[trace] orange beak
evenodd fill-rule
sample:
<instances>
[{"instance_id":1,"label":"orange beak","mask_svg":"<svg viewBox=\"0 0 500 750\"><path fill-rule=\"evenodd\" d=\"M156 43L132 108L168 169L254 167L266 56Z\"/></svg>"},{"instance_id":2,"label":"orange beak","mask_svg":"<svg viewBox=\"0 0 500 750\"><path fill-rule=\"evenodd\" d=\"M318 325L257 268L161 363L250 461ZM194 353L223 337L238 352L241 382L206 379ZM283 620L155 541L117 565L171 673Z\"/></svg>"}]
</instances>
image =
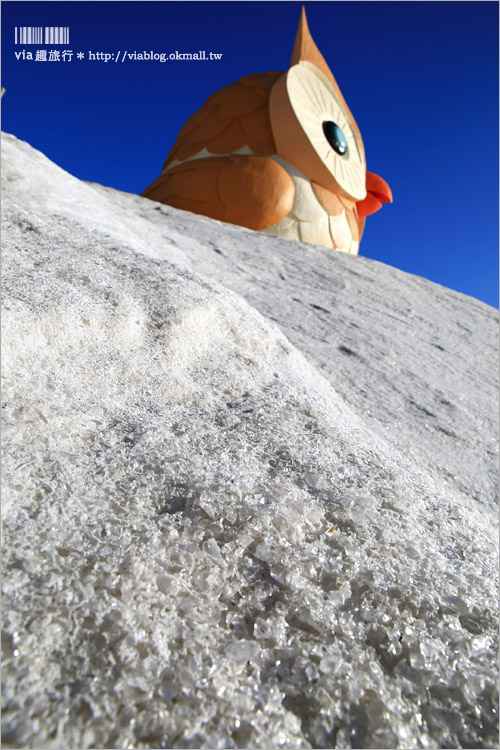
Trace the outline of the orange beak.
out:
<instances>
[{"instance_id":1,"label":"orange beak","mask_svg":"<svg viewBox=\"0 0 500 750\"><path fill-rule=\"evenodd\" d=\"M387 183L379 176L373 173L367 171L366 176L366 180L367 196L361 201L357 203L358 215L361 218L372 214L381 208L383 203L387 202L391 203L393 201L391 189Z\"/></svg>"}]
</instances>

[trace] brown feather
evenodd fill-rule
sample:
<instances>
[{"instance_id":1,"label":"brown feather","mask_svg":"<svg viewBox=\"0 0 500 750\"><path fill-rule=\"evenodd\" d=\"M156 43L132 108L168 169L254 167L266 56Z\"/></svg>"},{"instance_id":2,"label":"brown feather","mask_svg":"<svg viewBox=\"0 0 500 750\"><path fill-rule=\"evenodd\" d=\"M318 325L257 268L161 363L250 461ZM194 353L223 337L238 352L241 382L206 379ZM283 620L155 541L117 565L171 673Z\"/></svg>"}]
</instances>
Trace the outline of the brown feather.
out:
<instances>
[{"instance_id":1,"label":"brown feather","mask_svg":"<svg viewBox=\"0 0 500 750\"><path fill-rule=\"evenodd\" d=\"M267 156L276 153L275 145L268 114L268 104L271 88L281 73L276 72L249 75L221 89L208 98L203 106L193 114L180 130L176 140L166 159L163 169L168 169L174 160L183 161L189 159L204 148L213 154L231 153L246 146L256 154Z\"/></svg>"},{"instance_id":2,"label":"brown feather","mask_svg":"<svg viewBox=\"0 0 500 750\"><path fill-rule=\"evenodd\" d=\"M195 160L171 168L151 184L142 194L149 199L257 230L263 229L278 222L287 215L293 204L295 190L292 179L280 165L272 160L261 156L232 155Z\"/></svg>"},{"instance_id":3,"label":"brown feather","mask_svg":"<svg viewBox=\"0 0 500 750\"><path fill-rule=\"evenodd\" d=\"M312 186L318 199L323 207L330 215L337 216L341 214L344 211L344 207L336 194L324 188L313 180Z\"/></svg>"}]
</instances>

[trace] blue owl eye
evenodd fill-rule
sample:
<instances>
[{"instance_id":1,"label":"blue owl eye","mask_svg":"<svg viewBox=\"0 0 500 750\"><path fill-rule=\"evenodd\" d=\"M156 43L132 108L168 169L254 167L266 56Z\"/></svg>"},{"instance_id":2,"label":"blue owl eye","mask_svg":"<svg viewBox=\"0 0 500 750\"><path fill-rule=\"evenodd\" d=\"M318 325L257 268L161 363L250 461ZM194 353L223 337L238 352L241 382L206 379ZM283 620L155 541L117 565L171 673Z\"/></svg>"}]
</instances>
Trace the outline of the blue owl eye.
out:
<instances>
[{"instance_id":1,"label":"blue owl eye","mask_svg":"<svg viewBox=\"0 0 500 750\"><path fill-rule=\"evenodd\" d=\"M348 146L346 138L341 128L337 124L332 121L323 121L323 129L325 136L332 147L340 156L345 155L348 150Z\"/></svg>"}]
</instances>

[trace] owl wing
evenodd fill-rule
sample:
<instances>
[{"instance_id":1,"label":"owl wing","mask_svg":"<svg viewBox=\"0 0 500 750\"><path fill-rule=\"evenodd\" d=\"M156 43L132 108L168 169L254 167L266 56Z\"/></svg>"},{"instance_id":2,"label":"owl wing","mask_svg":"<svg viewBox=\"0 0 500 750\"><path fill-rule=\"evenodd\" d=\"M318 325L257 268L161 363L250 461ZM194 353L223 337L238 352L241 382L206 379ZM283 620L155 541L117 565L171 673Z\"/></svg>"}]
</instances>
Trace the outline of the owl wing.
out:
<instances>
[{"instance_id":1,"label":"owl wing","mask_svg":"<svg viewBox=\"0 0 500 750\"><path fill-rule=\"evenodd\" d=\"M221 89L208 98L202 108L196 111L186 122L179 132L177 139L167 157L163 170L177 162L181 162L191 158L205 148L212 154L219 155L232 153L247 145L254 153L265 156L276 153L275 145L270 122L268 105L271 88L281 74L280 72L268 72L243 77Z\"/></svg>"},{"instance_id":2,"label":"owl wing","mask_svg":"<svg viewBox=\"0 0 500 750\"><path fill-rule=\"evenodd\" d=\"M293 204L295 190L292 178L278 163L266 157L250 155L231 155L226 156L192 160L171 168L154 181L142 194L149 199L213 218L257 230L261 230L278 222L287 215Z\"/></svg>"}]
</instances>

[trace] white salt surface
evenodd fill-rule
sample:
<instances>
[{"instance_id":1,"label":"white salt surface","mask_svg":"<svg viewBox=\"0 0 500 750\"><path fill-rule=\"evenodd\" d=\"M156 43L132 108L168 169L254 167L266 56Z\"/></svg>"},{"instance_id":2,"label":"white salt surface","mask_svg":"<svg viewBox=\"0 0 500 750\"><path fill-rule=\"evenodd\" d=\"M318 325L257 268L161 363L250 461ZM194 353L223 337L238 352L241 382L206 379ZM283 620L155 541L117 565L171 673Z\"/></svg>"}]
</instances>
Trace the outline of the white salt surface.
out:
<instances>
[{"instance_id":1,"label":"white salt surface","mask_svg":"<svg viewBox=\"0 0 500 750\"><path fill-rule=\"evenodd\" d=\"M3 747L388 748L494 747L497 743L496 580L497 313L485 304L375 262L255 233L76 180L22 141L2 136L3 343Z\"/></svg>"}]
</instances>

